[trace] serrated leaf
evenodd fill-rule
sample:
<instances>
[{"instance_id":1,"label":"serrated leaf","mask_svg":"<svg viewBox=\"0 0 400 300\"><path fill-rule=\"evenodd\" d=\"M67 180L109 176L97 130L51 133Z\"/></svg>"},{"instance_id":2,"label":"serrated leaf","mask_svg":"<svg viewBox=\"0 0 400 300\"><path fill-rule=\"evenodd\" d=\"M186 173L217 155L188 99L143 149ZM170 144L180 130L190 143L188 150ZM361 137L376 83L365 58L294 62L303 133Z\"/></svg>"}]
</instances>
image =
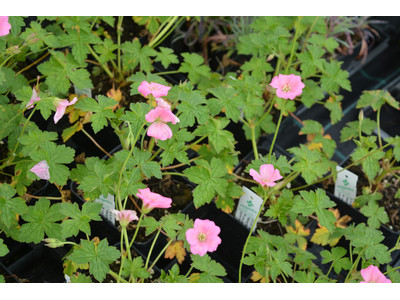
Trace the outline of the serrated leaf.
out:
<instances>
[{"instance_id":1,"label":"serrated leaf","mask_svg":"<svg viewBox=\"0 0 400 300\"><path fill-rule=\"evenodd\" d=\"M28 156L39 148L41 144L47 141L53 141L57 140L57 133L55 132L50 132L46 131L44 132L40 130L31 130L25 134L21 137L19 138L19 142L24 146L21 151L24 156Z\"/></svg>"},{"instance_id":2,"label":"serrated leaf","mask_svg":"<svg viewBox=\"0 0 400 300\"><path fill-rule=\"evenodd\" d=\"M155 60L157 62L161 62L161 63L166 70L168 68L170 64L178 64L179 62L178 57L175 55L173 50L169 48L163 47L159 47L160 52L157 53L157 56Z\"/></svg>"},{"instance_id":3,"label":"serrated leaf","mask_svg":"<svg viewBox=\"0 0 400 300\"><path fill-rule=\"evenodd\" d=\"M384 207L379 207L379 205L374 201L370 201L367 206L362 207L360 211L367 217L368 217L368 224L371 228L375 228L377 229L381 226L379 225L389 222L389 218L386 212Z\"/></svg>"},{"instance_id":4,"label":"serrated leaf","mask_svg":"<svg viewBox=\"0 0 400 300\"><path fill-rule=\"evenodd\" d=\"M210 67L204 65L204 58L201 56L195 53L181 53L181 55L184 59L184 62L182 62L178 72L188 73L188 77L192 84L195 84L199 82L201 76L204 76L208 78L211 77L211 72Z\"/></svg>"},{"instance_id":5,"label":"serrated leaf","mask_svg":"<svg viewBox=\"0 0 400 300\"><path fill-rule=\"evenodd\" d=\"M354 162L359 161L356 165L359 165L361 160L362 167L364 172L370 180L374 179L378 173L380 169L380 165L378 161L380 159L386 154L381 150L377 151L377 148L375 148L368 150L368 148L360 147L362 148L356 148L352 154L351 155L352 158ZM372 155L371 152L375 152Z\"/></svg>"},{"instance_id":6,"label":"serrated leaf","mask_svg":"<svg viewBox=\"0 0 400 300\"><path fill-rule=\"evenodd\" d=\"M11 228L14 219L19 215L25 214L28 210L27 206L25 202L22 198L16 197L18 198L11 198L15 195L16 191L13 187L8 184L4 183L5 184L0 184L0 220L8 227L6 228Z\"/></svg>"},{"instance_id":7,"label":"serrated leaf","mask_svg":"<svg viewBox=\"0 0 400 300\"><path fill-rule=\"evenodd\" d=\"M89 272L100 282L102 282L110 271L109 264L110 264L120 257L120 251L113 247L108 245L107 239L103 239L96 245L93 241L81 240L81 248L75 249L72 254L68 258L73 261L79 264L85 263L89 263Z\"/></svg>"},{"instance_id":8,"label":"serrated leaf","mask_svg":"<svg viewBox=\"0 0 400 300\"><path fill-rule=\"evenodd\" d=\"M174 241L166 249L164 257L166 258L173 259L175 256L179 262L181 265L184 260L186 255L186 251L183 246L183 241Z\"/></svg>"},{"instance_id":9,"label":"serrated leaf","mask_svg":"<svg viewBox=\"0 0 400 300\"><path fill-rule=\"evenodd\" d=\"M321 78L321 88L325 91L330 92L339 93L339 88L341 87L347 91L351 91L351 87L350 82L347 78L349 77L349 72L341 70L340 63L335 61L331 61L330 63L325 61L323 66L325 71L326 71Z\"/></svg>"},{"instance_id":10,"label":"serrated leaf","mask_svg":"<svg viewBox=\"0 0 400 300\"><path fill-rule=\"evenodd\" d=\"M356 109L363 108L368 106L372 107L374 111L376 111L381 108L381 106L387 103L396 109L399 110L399 102L394 98L391 95L388 91L380 90L375 90L371 91L363 91L363 93L357 103Z\"/></svg>"},{"instance_id":11,"label":"serrated leaf","mask_svg":"<svg viewBox=\"0 0 400 300\"><path fill-rule=\"evenodd\" d=\"M136 38L131 42L126 42L121 45L121 49L123 52L122 59L124 67L128 70L134 70L138 63L140 67L140 71L144 71L148 73L152 70L152 66L150 57L153 57L157 55L156 51L148 46L142 46L139 40Z\"/></svg>"},{"instance_id":12,"label":"serrated leaf","mask_svg":"<svg viewBox=\"0 0 400 300\"><path fill-rule=\"evenodd\" d=\"M61 221L65 217L60 211L60 203L56 203L52 205L48 199L41 197L35 204L35 206L28 206L28 213L21 216L27 223L23 224L20 229L20 237L21 241L26 242L40 243L44 238L45 234L50 238L55 238L61 240L63 240L61 232L61 225L55 222Z\"/></svg>"},{"instance_id":13,"label":"serrated leaf","mask_svg":"<svg viewBox=\"0 0 400 300\"><path fill-rule=\"evenodd\" d=\"M346 270L350 270L352 266L352 262L350 261L348 257L343 257L347 252L345 248L339 247L336 247L332 248L330 253L328 250L325 250L320 253L322 257L324 257L322 263L327 263L332 262L334 270L338 275L342 269Z\"/></svg>"}]
</instances>

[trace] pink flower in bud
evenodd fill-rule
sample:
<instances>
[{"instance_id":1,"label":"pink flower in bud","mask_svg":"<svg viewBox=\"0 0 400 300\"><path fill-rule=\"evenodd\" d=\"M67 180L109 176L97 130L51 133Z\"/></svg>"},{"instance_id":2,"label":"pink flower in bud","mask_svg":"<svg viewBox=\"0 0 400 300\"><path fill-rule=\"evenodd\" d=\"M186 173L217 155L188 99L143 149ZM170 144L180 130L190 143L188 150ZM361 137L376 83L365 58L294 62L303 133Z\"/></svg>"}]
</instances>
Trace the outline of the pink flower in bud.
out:
<instances>
[{"instance_id":1,"label":"pink flower in bud","mask_svg":"<svg viewBox=\"0 0 400 300\"><path fill-rule=\"evenodd\" d=\"M4 36L9 34L10 32L11 26L9 22L9 17L7 16L0 16L0 36Z\"/></svg>"},{"instance_id":2,"label":"pink flower in bud","mask_svg":"<svg viewBox=\"0 0 400 300\"><path fill-rule=\"evenodd\" d=\"M362 269L361 271L361 275L365 281L361 281L360 283L392 283L391 280L387 279L381 272L378 267L371 265L365 269Z\"/></svg>"},{"instance_id":3,"label":"pink flower in bud","mask_svg":"<svg viewBox=\"0 0 400 300\"><path fill-rule=\"evenodd\" d=\"M157 104L157 108L158 107L165 109L171 109L171 107L164 99L160 98L156 98L155 100Z\"/></svg>"},{"instance_id":4,"label":"pink flower in bud","mask_svg":"<svg viewBox=\"0 0 400 300\"><path fill-rule=\"evenodd\" d=\"M55 124L62 118L65 113L66 107L67 107L74 104L78 101L78 98L76 97L70 102L66 99L64 100L60 100L62 99L57 100L55 105L56 107L56 112L54 116L54 122Z\"/></svg>"},{"instance_id":5,"label":"pink flower in bud","mask_svg":"<svg viewBox=\"0 0 400 300\"><path fill-rule=\"evenodd\" d=\"M115 215L116 219L120 223L121 227L126 227L131 221L138 220L137 214L136 211L130 210L124 210L120 211L116 210L111 210L111 212Z\"/></svg>"},{"instance_id":6,"label":"pink flower in bud","mask_svg":"<svg viewBox=\"0 0 400 300\"><path fill-rule=\"evenodd\" d=\"M36 101L42 100L40 99L42 98L38 97L38 92L35 87L34 87L32 91L32 95L30 100L26 106L29 110L30 109L34 107L34 105L31 105Z\"/></svg>"},{"instance_id":7,"label":"pink flower in bud","mask_svg":"<svg viewBox=\"0 0 400 300\"><path fill-rule=\"evenodd\" d=\"M172 137L172 131L169 126L164 123L171 122L175 124L179 122L179 118L178 118L172 113L170 109L164 109L159 107L155 107L157 108L151 110L146 116L146 121L152 123L148 128L147 135L161 140L166 140Z\"/></svg>"},{"instance_id":8,"label":"pink flower in bud","mask_svg":"<svg viewBox=\"0 0 400 300\"><path fill-rule=\"evenodd\" d=\"M276 88L276 95L281 98L294 100L295 97L300 95L302 94L302 90L305 86L301 81L301 77L293 74L289 75L285 75L279 74L279 76L274 77L271 82L270 85L275 88Z\"/></svg>"},{"instance_id":9,"label":"pink flower in bud","mask_svg":"<svg viewBox=\"0 0 400 300\"><path fill-rule=\"evenodd\" d=\"M216 250L219 244L221 244L221 240L218 235L220 232L220 227L216 226L214 222L206 219L207 220L196 219L194 223L194 228L186 230L186 239L190 245L190 250L193 254L197 254L203 256L208 252L212 252Z\"/></svg>"},{"instance_id":10,"label":"pink flower in bud","mask_svg":"<svg viewBox=\"0 0 400 300\"><path fill-rule=\"evenodd\" d=\"M43 160L30 169L30 171L34 173L41 179L46 180L50 180L49 167L46 160Z\"/></svg>"},{"instance_id":11,"label":"pink flower in bud","mask_svg":"<svg viewBox=\"0 0 400 300\"><path fill-rule=\"evenodd\" d=\"M163 97L161 96L166 96L171 88L171 87L166 86L156 83L153 82L149 83L147 81L143 81L138 88L138 91L145 97L146 97L150 94L151 94L156 98Z\"/></svg>"},{"instance_id":12,"label":"pink flower in bud","mask_svg":"<svg viewBox=\"0 0 400 300\"><path fill-rule=\"evenodd\" d=\"M263 186L268 186L272 187L276 185L275 181L283 178L280 174L279 170L274 168L272 164L262 164L260 168L260 173L251 168L249 173L253 178L255 180Z\"/></svg>"},{"instance_id":13,"label":"pink flower in bud","mask_svg":"<svg viewBox=\"0 0 400 300\"><path fill-rule=\"evenodd\" d=\"M164 197L156 193L151 192L149 188L145 188L147 189L138 189L138 193L135 195L143 201L142 210L144 214L146 214L152 210L154 208L169 208L171 207L172 199L170 198Z\"/></svg>"}]
</instances>

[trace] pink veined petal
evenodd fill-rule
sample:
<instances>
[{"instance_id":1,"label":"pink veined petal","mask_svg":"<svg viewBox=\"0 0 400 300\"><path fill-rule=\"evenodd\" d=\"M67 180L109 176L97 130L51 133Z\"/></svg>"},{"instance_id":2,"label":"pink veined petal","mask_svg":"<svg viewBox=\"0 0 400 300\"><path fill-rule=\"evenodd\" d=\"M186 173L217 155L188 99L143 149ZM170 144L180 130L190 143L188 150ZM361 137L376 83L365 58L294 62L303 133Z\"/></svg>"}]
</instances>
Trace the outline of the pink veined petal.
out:
<instances>
[{"instance_id":1,"label":"pink veined petal","mask_svg":"<svg viewBox=\"0 0 400 300\"><path fill-rule=\"evenodd\" d=\"M4 36L9 34L10 33L11 25L9 22L9 17L7 16L0 16L0 36Z\"/></svg>"},{"instance_id":2,"label":"pink veined petal","mask_svg":"<svg viewBox=\"0 0 400 300\"><path fill-rule=\"evenodd\" d=\"M156 98L155 100L156 102L158 107L165 109L171 109L171 107L164 99L160 98Z\"/></svg>"},{"instance_id":3,"label":"pink veined petal","mask_svg":"<svg viewBox=\"0 0 400 300\"><path fill-rule=\"evenodd\" d=\"M43 160L30 169L30 171L31 171L37 175L40 178L44 180L48 180L50 179L49 168L47 161Z\"/></svg>"},{"instance_id":4,"label":"pink veined petal","mask_svg":"<svg viewBox=\"0 0 400 300\"><path fill-rule=\"evenodd\" d=\"M152 91L151 90L152 95L156 98L164 96L167 96L168 92L171 88L171 87L166 86L156 83L151 82L150 84Z\"/></svg>"},{"instance_id":5,"label":"pink veined petal","mask_svg":"<svg viewBox=\"0 0 400 300\"><path fill-rule=\"evenodd\" d=\"M279 170L277 169L275 169L271 179L271 181L274 181L279 180L283 178L280 174Z\"/></svg>"},{"instance_id":6,"label":"pink veined petal","mask_svg":"<svg viewBox=\"0 0 400 300\"><path fill-rule=\"evenodd\" d=\"M270 85L276 89L282 89L283 86L282 86L278 76L277 76L273 78L270 84Z\"/></svg>"},{"instance_id":7,"label":"pink veined petal","mask_svg":"<svg viewBox=\"0 0 400 300\"><path fill-rule=\"evenodd\" d=\"M153 137L160 140L166 140L172 137L173 134L172 131L168 125L164 123L160 122L155 122L149 126L147 133L148 136Z\"/></svg>"},{"instance_id":8,"label":"pink veined petal","mask_svg":"<svg viewBox=\"0 0 400 300\"><path fill-rule=\"evenodd\" d=\"M32 93L31 99L30 100L26 106L29 110L30 109L34 107L34 105L32 105L34 102L39 101L41 100L39 96L38 98L38 93L35 88L33 88Z\"/></svg>"},{"instance_id":9,"label":"pink veined petal","mask_svg":"<svg viewBox=\"0 0 400 300\"><path fill-rule=\"evenodd\" d=\"M159 111L155 109L151 109L149 113L147 113L145 118L147 122L153 123L158 117L159 119Z\"/></svg>"},{"instance_id":10,"label":"pink veined petal","mask_svg":"<svg viewBox=\"0 0 400 300\"><path fill-rule=\"evenodd\" d=\"M55 115L54 116L54 122L55 124L62 118L65 113L66 107L67 107L74 104L78 101L78 99L77 97L73 97L75 98L70 102L67 100L63 100L58 102L58 106L57 106Z\"/></svg>"},{"instance_id":11,"label":"pink veined petal","mask_svg":"<svg viewBox=\"0 0 400 300\"><path fill-rule=\"evenodd\" d=\"M169 122L175 122L174 125L176 122L176 118L175 116L170 109L163 109L159 107L157 107L156 110L158 109L159 117L161 120L162 121L166 123Z\"/></svg>"},{"instance_id":12,"label":"pink veined petal","mask_svg":"<svg viewBox=\"0 0 400 300\"><path fill-rule=\"evenodd\" d=\"M150 84L146 81L142 81L138 88L139 93L141 93L144 97L148 97L146 96L151 93Z\"/></svg>"},{"instance_id":13,"label":"pink veined petal","mask_svg":"<svg viewBox=\"0 0 400 300\"><path fill-rule=\"evenodd\" d=\"M271 164L262 164L260 168L260 175L263 181L267 180L269 183L271 180L273 175L274 169L273 165Z\"/></svg>"},{"instance_id":14,"label":"pink veined petal","mask_svg":"<svg viewBox=\"0 0 400 300\"><path fill-rule=\"evenodd\" d=\"M262 185L266 185L265 184L262 180L259 173L255 170L254 169L250 169L249 175L250 174L253 178L253 179Z\"/></svg>"},{"instance_id":15,"label":"pink veined petal","mask_svg":"<svg viewBox=\"0 0 400 300\"><path fill-rule=\"evenodd\" d=\"M194 244L198 241L198 237L197 237L199 233L196 229L192 228L186 231L186 240L187 240L189 244Z\"/></svg>"}]
</instances>

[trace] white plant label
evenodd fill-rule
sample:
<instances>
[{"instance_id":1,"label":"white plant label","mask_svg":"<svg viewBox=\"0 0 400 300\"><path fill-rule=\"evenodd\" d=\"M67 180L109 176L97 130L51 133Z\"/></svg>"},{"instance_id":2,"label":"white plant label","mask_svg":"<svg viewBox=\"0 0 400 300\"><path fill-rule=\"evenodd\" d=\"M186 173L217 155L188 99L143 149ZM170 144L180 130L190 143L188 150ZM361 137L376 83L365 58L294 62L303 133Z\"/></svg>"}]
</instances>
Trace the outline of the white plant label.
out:
<instances>
[{"instance_id":1,"label":"white plant label","mask_svg":"<svg viewBox=\"0 0 400 300\"><path fill-rule=\"evenodd\" d=\"M244 193L239 200L238 206L236 211L235 218L247 228L250 230L255 220L263 202L262 198L249 189L243 185L242 189ZM255 226L252 233L254 233L256 226Z\"/></svg>"},{"instance_id":2,"label":"white plant label","mask_svg":"<svg viewBox=\"0 0 400 300\"><path fill-rule=\"evenodd\" d=\"M344 202L350 205L352 205L357 195L357 186L358 176L355 174L347 170L345 170L337 174L336 182L335 184L334 195L340 199ZM337 172L343 169L342 167L338 166L336 168Z\"/></svg>"},{"instance_id":3,"label":"white plant label","mask_svg":"<svg viewBox=\"0 0 400 300\"><path fill-rule=\"evenodd\" d=\"M110 194L109 193L107 197L104 197L104 195L100 195L100 197L94 201L102 204L101 215L108 220L113 224L115 223L115 216L111 211L111 210L115 210L115 203L114 196Z\"/></svg>"},{"instance_id":4,"label":"white plant label","mask_svg":"<svg viewBox=\"0 0 400 300\"><path fill-rule=\"evenodd\" d=\"M77 88L74 84L74 93L78 95L78 96L85 95L91 98L92 98L92 93L90 88L78 89L80 88Z\"/></svg>"}]
</instances>

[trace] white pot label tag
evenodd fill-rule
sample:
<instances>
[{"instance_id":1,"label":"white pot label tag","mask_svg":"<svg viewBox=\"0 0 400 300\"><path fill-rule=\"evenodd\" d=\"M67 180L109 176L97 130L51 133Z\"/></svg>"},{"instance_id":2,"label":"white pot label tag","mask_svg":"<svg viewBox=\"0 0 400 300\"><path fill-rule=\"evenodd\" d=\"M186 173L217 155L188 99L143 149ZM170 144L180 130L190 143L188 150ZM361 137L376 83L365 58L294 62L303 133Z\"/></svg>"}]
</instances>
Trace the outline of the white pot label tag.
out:
<instances>
[{"instance_id":1,"label":"white pot label tag","mask_svg":"<svg viewBox=\"0 0 400 300\"><path fill-rule=\"evenodd\" d=\"M74 93L78 95L78 96L85 95L91 98L92 98L92 93L90 88L85 88L81 89L77 88L74 84Z\"/></svg>"},{"instance_id":2,"label":"white pot label tag","mask_svg":"<svg viewBox=\"0 0 400 300\"><path fill-rule=\"evenodd\" d=\"M244 193L239 200L238 206L235 214L235 218L247 228L250 230L255 220L263 202L262 198L249 189L243 185L242 189ZM253 234L256 228L255 225L253 232Z\"/></svg>"},{"instance_id":3,"label":"white pot label tag","mask_svg":"<svg viewBox=\"0 0 400 300\"><path fill-rule=\"evenodd\" d=\"M108 220L113 224L115 223L115 216L111 211L111 210L115 210L115 203L114 196L110 194L109 193L107 197L103 197L105 196L101 194L99 198L95 200L95 202L102 203L101 216L102 216Z\"/></svg>"},{"instance_id":4,"label":"white pot label tag","mask_svg":"<svg viewBox=\"0 0 400 300\"><path fill-rule=\"evenodd\" d=\"M340 199L344 202L350 205L352 205L357 195L357 184L358 176L355 174L347 170L345 170L337 174L337 176L334 191L334 195ZM338 166L336 168L337 172L343 169L342 167Z\"/></svg>"}]
</instances>

